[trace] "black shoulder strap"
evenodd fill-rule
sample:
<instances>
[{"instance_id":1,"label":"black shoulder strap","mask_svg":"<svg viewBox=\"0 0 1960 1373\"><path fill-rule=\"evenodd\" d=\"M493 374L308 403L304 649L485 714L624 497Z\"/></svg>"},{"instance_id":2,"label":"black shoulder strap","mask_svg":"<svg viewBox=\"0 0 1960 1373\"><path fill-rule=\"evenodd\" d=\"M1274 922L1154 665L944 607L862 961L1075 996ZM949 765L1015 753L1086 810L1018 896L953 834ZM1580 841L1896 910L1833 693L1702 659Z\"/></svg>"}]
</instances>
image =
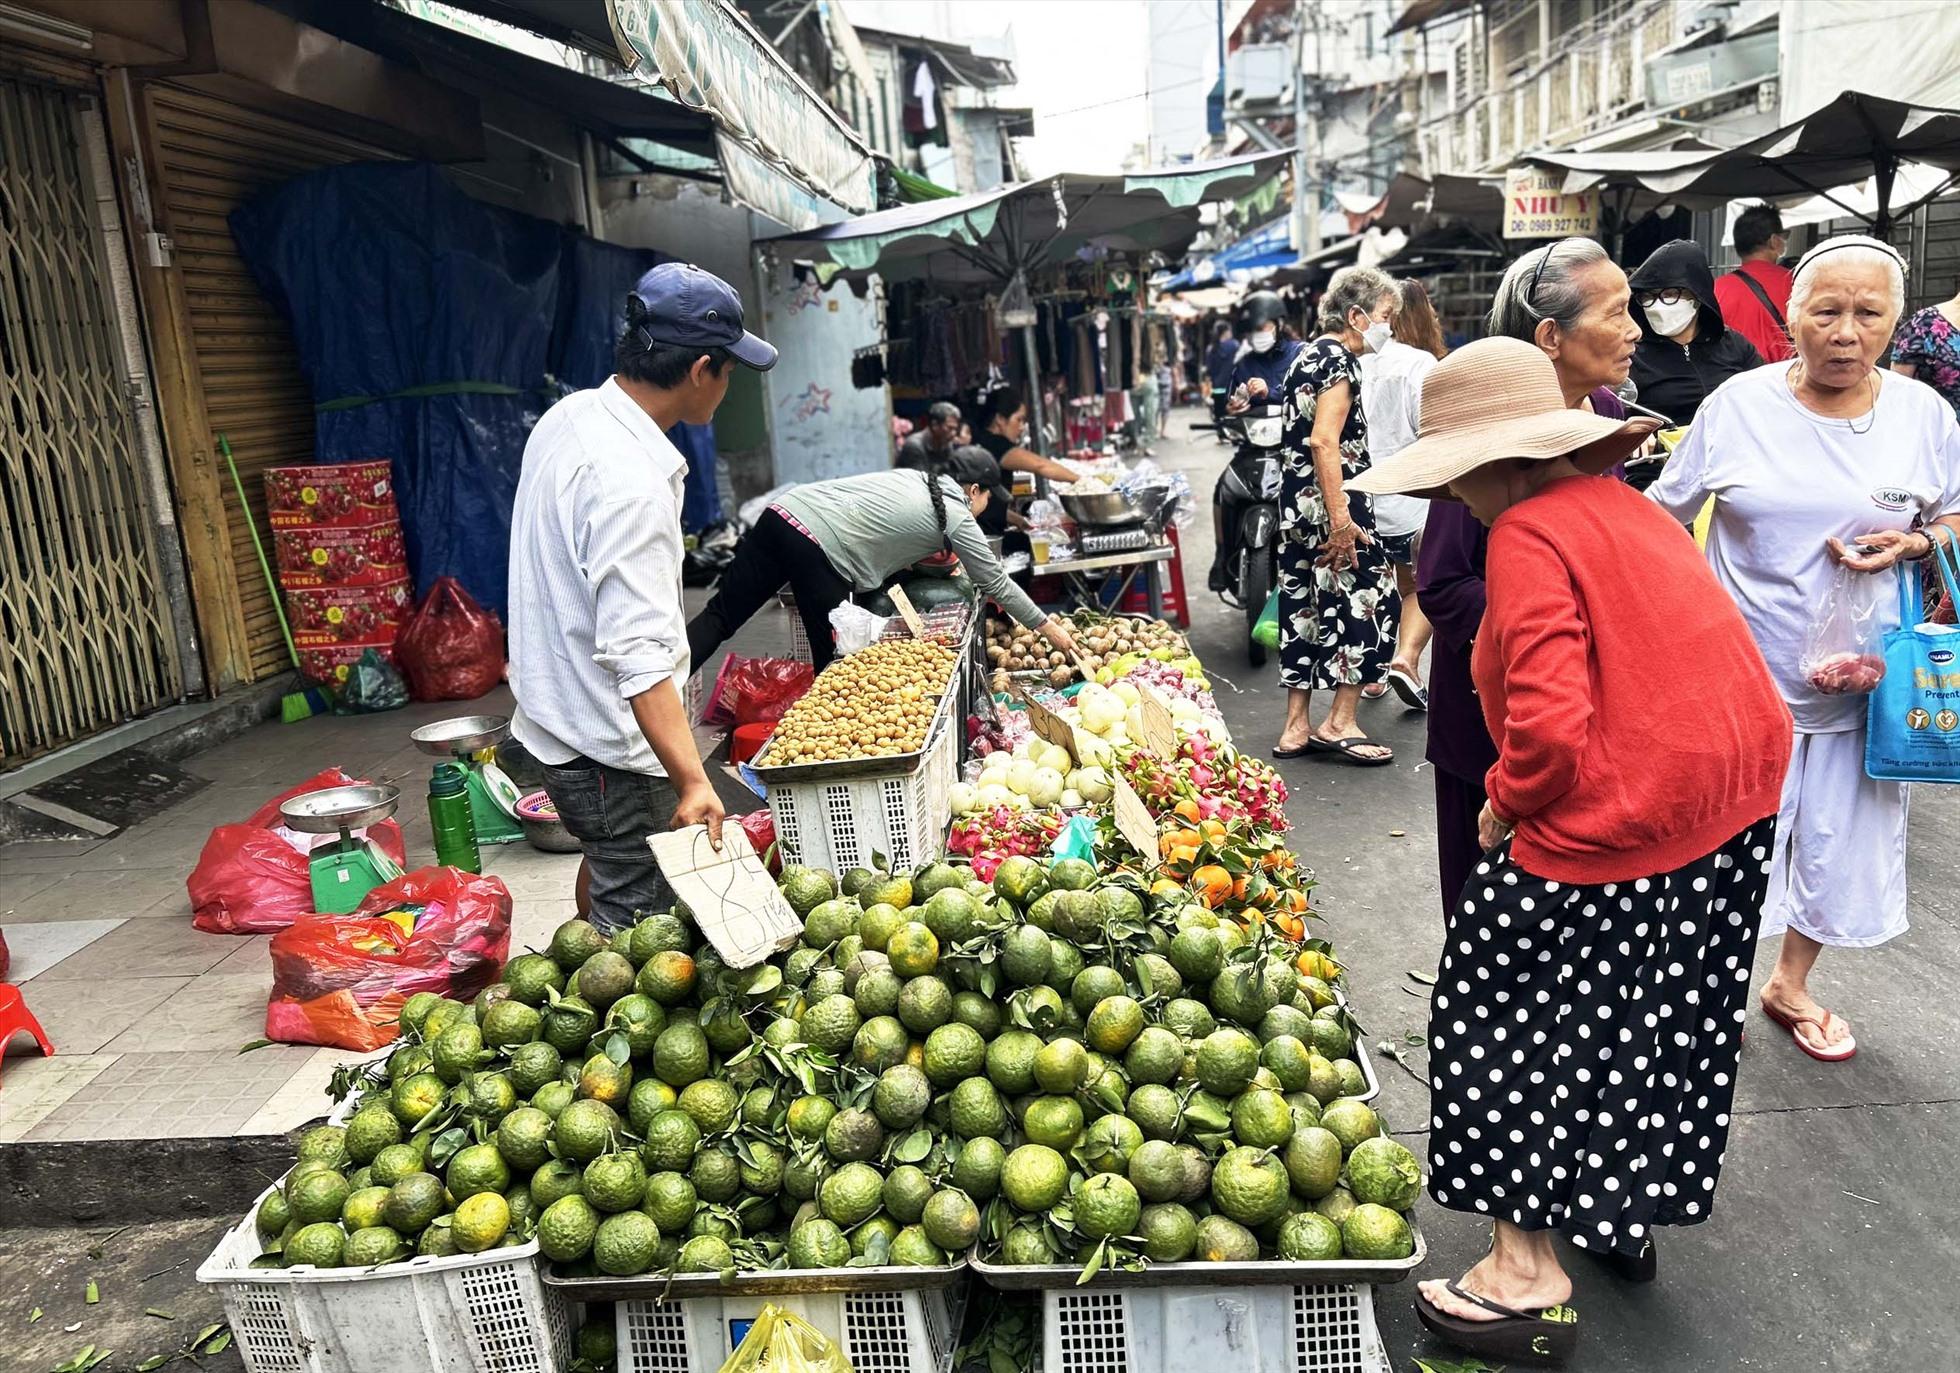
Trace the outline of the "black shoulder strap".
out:
<instances>
[{"instance_id":1,"label":"black shoulder strap","mask_svg":"<svg viewBox=\"0 0 1960 1373\"><path fill-rule=\"evenodd\" d=\"M1737 268L1731 275L1742 281L1745 286L1758 300L1769 314L1778 328L1787 332L1787 324L1783 315L1760 284L1752 276Z\"/></svg>"}]
</instances>

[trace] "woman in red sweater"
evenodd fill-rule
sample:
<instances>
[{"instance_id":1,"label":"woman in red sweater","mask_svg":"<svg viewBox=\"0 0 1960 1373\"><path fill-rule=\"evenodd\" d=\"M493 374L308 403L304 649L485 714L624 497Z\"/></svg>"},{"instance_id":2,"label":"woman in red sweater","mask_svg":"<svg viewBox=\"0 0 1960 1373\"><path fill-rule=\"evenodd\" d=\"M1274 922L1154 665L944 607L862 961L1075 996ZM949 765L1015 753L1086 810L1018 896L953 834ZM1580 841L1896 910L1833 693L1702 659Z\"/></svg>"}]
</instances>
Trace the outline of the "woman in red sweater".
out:
<instances>
[{"instance_id":1,"label":"woman in red sweater","mask_svg":"<svg viewBox=\"0 0 1960 1373\"><path fill-rule=\"evenodd\" d=\"M1553 1231L1637 1282L1655 1275L1654 1227L1706 1220L1722 1162L1754 943L1791 730L1789 714L1742 619L1681 527L1621 482L1599 477L1653 426L1566 409L1551 360L1518 339L1484 339L1452 354L1425 379L1419 441L1355 480L1355 490L1460 499L1489 530L1487 610L1471 661L1478 694L1499 758L1489 771L1479 837L1487 851L1452 913L1431 1011L1432 1110L1429 1192L1439 1204L1493 1219L1493 1251L1457 1282L1423 1282L1416 1306L1425 1325L1460 1346L1502 1360L1555 1361L1570 1353L1579 1329Z\"/></svg>"}]
</instances>

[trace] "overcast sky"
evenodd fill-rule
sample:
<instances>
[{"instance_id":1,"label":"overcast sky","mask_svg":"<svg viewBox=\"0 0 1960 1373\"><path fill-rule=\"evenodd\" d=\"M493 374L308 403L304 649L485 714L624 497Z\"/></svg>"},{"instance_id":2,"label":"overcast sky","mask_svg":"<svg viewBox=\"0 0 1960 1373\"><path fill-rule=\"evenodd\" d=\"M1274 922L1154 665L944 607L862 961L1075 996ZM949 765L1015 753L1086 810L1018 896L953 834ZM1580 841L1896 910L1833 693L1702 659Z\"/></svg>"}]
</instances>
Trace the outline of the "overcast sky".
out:
<instances>
[{"instance_id":1,"label":"overcast sky","mask_svg":"<svg viewBox=\"0 0 1960 1373\"><path fill-rule=\"evenodd\" d=\"M1116 170L1135 144L1144 141L1147 68L1146 0L955 0L961 17L981 32L997 31L1011 23L1015 42L1019 100L1035 110L1035 138L1024 146L1031 173Z\"/></svg>"}]
</instances>

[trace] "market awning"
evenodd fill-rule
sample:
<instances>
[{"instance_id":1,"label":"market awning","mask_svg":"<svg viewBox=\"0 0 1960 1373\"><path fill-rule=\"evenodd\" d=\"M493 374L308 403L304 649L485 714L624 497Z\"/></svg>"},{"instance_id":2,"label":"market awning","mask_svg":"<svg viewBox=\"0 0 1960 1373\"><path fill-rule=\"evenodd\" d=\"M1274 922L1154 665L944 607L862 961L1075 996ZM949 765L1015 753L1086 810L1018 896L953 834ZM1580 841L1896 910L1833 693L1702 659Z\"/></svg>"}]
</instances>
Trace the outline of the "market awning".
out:
<instances>
[{"instance_id":1,"label":"market awning","mask_svg":"<svg viewBox=\"0 0 1960 1373\"><path fill-rule=\"evenodd\" d=\"M768 241L778 254L830 263L850 273L877 272L889 280L929 276L950 283L1006 283L1015 273L1063 259L1090 245L1112 250L1182 252L1198 230L1197 206L1205 201L1239 197L1287 164L1291 149L1206 163L1133 173L1097 174L1065 173L982 192L901 207Z\"/></svg>"},{"instance_id":2,"label":"market awning","mask_svg":"<svg viewBox=\"0 0 1960 1373\"><path fill-rule=\"evenodd\" d=\"M1415 29L1473 7L1479 0L1409 0L1409 2L1387 31L1389 35L1408 30Z\"/></svg>"},{"instance_id":3,"label":"market awning","mask_svg":"<svg viewBox=\"0 0 1960 1373\"><path fill-rule=\"evenodd\" d=\"M347 5L338 0L300 0L291 9L298 18L361 47L439 78L451 68L493 87L520 90L537 103L563 113L569 120L607 139L644 139L700 157L713 158L716 152L716 128L711 116L684 106L660 88L605 80L558 64L545 53L536 56L421 16L380 5Z\"/></svg>"},{"instance_id":4,"label":"market awning","mask_svg":"<svg viewBox=\"0 0 1960 1373\"><path fill-rule=\"evenodd\" d=\"M1248 233L1223 249L1205 256L1169 279L1159 288L1167 293L1226 282L1244 283L1292 262L1296 255L1292 246L1290 215L1283 215Z\"/></svg>"},{"instance_id":5,"label":"market awning","mask_svg":"<svg viewBox=\"0 0 1960 1373\"><path fill-rule=\"evenodd\" d=\"M713 117L727 188L738 200L795 229L809 228L838 212L868 212L877 206L874 155L848 124L799 76L728 0L453 0L459 7L608 57L643 80L666 87L685 106Z\"/></svg>"},{"instance_id":6,"label":"market awning","mask_svg":"<svg viewBox=\"0 0 1960 1373\"><path fill-rule=\"evenodd\" d=\"M1847 92L1801 120L1727 151L1562 152L1526 154L1521 161L1564 171L1563 192L1573 194L1601 185L1637 186L1688 208L1713 208L1739 198L1777 199L1818 194L1874 176L1880 185L1876 219L1881 225L1910 206L1890 207L1891 183L1902 163L1917 162L1960 175L1960 110L1911 105L1857 92Z\"/></svg>"}]
</instances>

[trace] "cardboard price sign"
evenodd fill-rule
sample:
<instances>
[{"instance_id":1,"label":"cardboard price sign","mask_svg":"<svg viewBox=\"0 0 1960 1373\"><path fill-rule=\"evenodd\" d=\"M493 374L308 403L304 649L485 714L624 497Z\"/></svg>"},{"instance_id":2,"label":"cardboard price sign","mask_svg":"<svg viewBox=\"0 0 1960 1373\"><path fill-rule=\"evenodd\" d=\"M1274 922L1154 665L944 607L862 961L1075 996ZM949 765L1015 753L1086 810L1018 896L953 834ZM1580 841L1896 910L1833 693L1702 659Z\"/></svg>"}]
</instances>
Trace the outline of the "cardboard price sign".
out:
<instances>
[{"instance_id":1,"label":"cardboard price sign","mask_svg":"<svg viewBox=\"0 0 1960 1373\"><path fill-rule=\"evenodd\" d=\"M722 827L722 848L717 852L710 843L704 825L649 836L648 848L679 899L687 905L700 929L730 968L748 968L801 940L802 923L769 875L740 826L731 822Z\"/></svg>"},{"instance_id":2,"label":"cardboard price sign","mask_svg":"<svg viewBox=\"0 0 1960 1373\"><path fill-rule=\"evenodd\" d=\"M1179 739L1168 703L1157 688L1146 683L1139 683L1138 687L1140 699L1139 708L1141 719L1140 746L1159 758L1168 760L1176 757L1179 746Z\"/></svg>"},{"instance_id":3,"label":"cardboard price sign","mask_svg":"<svg viewBox=\"0 0 1960 1373\"><path fill-rule=\"evenodd\" d=\"M889 597L913 637L922 640L928 637L924 622L902 587L894 586L889 589Z\"/></svg>"},{"instance_id":4,"label":"cardboard price sign","mask_svg":"<svg viewBox=\"0 0 1960 1373\"><path fill-rule=\"evenodd\" d=\"M1113 776L1113 818L1119 834L1149 863L1157 861L1158 827L1148 808L1125 777L1116 772Z\"/></svg>"},{"instance_id":5,"label":"cardboard price sign","mask_svg":"<svg viewBox=\"0 0 1960 1373\"><path fill-rule=\"evenodd\" d=\"M1020 687L1019 693L1028 710L1031 725L1038 736L1069 751L1072 758L1079 764L1086 758L1086 751L1081 744L1076 726L1039 701L1030 687Z\"/></svg>"}]
</instances>

